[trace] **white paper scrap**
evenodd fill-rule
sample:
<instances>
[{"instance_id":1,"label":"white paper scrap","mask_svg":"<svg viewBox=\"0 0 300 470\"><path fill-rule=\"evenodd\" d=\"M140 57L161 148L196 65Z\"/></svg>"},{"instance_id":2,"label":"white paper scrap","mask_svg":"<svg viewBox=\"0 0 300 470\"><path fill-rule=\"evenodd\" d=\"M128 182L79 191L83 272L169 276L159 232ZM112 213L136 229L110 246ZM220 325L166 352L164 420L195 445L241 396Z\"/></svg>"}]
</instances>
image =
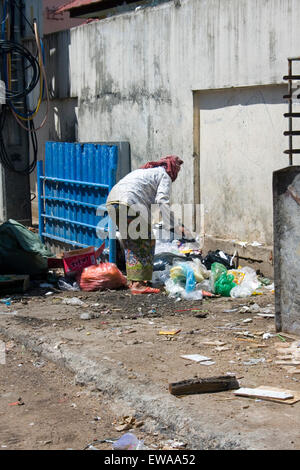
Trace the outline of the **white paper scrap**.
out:
<instances>
[{"instance_id":1,"label":"white paper scrap","mask_svg":"<svg viewBox=\"0 0 300 470\"><path fill-rule=\"evenodd\" d=\"M235 395L248 396L257 397L261 397L279 399L286 400L294 397L291 393L272 390L261 389L257 388L241 388L233 392Z\"/></svg>"},{"instance_id":2,"label":"white paper scrap","mask_svg":"<svg viewBox=\"0 0 300 470\"><path fill-rule=\"evenodd\" d=\"M197 354L194 354L190 355L183 355L181 356L182 358L191 360L197 362L210 361L211 359L211 358Z\"/></svg>"}]
</instances>

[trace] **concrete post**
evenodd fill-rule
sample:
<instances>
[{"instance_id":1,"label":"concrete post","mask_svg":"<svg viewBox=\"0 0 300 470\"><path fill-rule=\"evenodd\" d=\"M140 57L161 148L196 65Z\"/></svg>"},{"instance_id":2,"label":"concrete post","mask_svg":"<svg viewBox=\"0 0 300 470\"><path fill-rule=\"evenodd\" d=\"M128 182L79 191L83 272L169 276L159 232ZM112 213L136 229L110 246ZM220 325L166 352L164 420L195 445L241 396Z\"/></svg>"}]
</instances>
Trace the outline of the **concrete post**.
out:
<instances>
[{"instance_id":1,"label":"concrete post","mask_svg":"<svg viewBox=\"0 0 300 470\"><path fill-rule=\"evenodd\" d=\"M274 243L274 268L275 290L275 318L276 330L279 331L300 335L300 228L300 166L290 166L273 173Z\"/></svg>"}]
</instances>

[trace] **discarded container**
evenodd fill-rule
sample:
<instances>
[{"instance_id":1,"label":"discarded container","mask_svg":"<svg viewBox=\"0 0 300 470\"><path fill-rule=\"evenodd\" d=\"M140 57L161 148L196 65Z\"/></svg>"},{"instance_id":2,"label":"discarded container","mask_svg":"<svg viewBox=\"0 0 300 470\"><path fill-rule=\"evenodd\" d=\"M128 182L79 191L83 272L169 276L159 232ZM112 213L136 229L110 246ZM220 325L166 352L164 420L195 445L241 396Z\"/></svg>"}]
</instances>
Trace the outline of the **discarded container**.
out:
<instances>
[{"instance_id":1,"label":"discarded container","mask_svg":"<svg viewBox=\"0 0 300 470\"><path fill-rule=\"evenodd\" d=\"M94 249L96 248L92 246L87 248L69 251L64 253L63 260L64 269L66 274L72 274L80 272L86 267L97 264L97 259L100 255L104 248L104 244L97 250Z\"/></svg>"}]
</instances>

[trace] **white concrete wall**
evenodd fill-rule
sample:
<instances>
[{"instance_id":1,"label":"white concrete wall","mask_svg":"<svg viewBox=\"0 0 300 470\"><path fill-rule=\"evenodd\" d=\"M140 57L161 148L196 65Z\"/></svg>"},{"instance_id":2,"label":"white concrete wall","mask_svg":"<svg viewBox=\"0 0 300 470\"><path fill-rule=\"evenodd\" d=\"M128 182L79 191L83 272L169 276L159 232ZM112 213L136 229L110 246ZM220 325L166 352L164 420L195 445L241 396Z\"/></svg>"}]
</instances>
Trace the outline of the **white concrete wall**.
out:
<instances>
[{"instance_id":1,"label":"white concrete wall","mask_svg":"<svg viewBox=\"0 0 300 470\"><path fill-rule=\"evenodd\" d=\"M201 200L204 206L204 232L220 238L259 242L268 245L272 244L273 202L272 197L272 172L285 166L287 158L283 153L287 145L287 137L283 136L286 123L283 114L286 110L286 104L282 102L282 97L286 90L286 86L268 86L250 87L200 92L200 158Z\"/></svg>"},{"instance_id":2,"label":"white concrete wall","mask_svg":"<svg viewBox=\"0 0 300 470\"><path fill-rule=\"evenodd\" d=\"M299 55L300 35L300 0L182 0L179 8L171 1L156 7L143 9L72 29L66 46L58 36L56 53L52 48L51 69L63 84L68 84L72 98L78 97L78 122L79 140L86 141L128 140L131 144L133 169L148 160L173 153L181 156L185 162L184 168L173 189L174 202L193 203L193 90L210 90L238 87L262 86L282 83L282 77L287 71L287 57ZM260 238L263 242L270 243L272 229L270 184L263 184L264 178L256 179L256 174L261 172L270 179L272 170L287 164L287 157L281 156L284 144L281 139L284 123L281 117L285 107L276 90L270 88L268 107L263 107L261 101L251 107L251 112L242 116L251 119L251 138L255 139L256 129L260 130L267 113L269 117L267 129L272 129L272 140L266 138L264 156L262 160L255 156L256 165L246 167L251 187L259 188L260 199L257 206L253 208L253 201L245 196L239 200L239 213L254 212L251 222L246 218L231 233L221 217L219 224L210 222L209 229L213 235L252 239ZM212 213L216 208L219 197L210 198L208 187L213 188L215 181L212 177L209 182L202 180L201 195L209 204L209 209ZM204 130L211 137L221 129L207 119ZM210 165L211 153L201 149L201 166ZM237 181L245 179L245 166L236 166L235 177ZM231 149L227 147L228 156L223 163L225 171L230 175L231 165ZM224 123L235 109L226 111L224 102L220 113ZM54 67L56 55L64 58L63 71ZM229 143L239 124L237 120L235 127L227 129L226 141ZM253 228L253 221L256 217L258 230ZM278 132L280 136L277 141L273 136ZM213 95L206 94L207 101ZM235 151L234 160L239 159ZM208 139L204 145L211 145ZM256 111L259 116L256 123ZM277 124L272 128L273 120Z\"/></svg>"}]
</instances>

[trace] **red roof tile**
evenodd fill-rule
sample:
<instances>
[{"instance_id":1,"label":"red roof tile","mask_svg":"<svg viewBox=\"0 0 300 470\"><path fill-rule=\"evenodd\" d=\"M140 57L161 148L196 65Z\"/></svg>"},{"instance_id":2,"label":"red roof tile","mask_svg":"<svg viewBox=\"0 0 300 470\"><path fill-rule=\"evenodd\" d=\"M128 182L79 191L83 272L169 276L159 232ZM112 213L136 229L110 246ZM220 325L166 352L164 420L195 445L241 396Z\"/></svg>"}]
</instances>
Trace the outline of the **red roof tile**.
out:
<instances>
[{"instance_id":1,"label":"red roof tile","mask_svg":"<svg viewBox=\"0 0 300 470\"><path fill-rule=\"evenodd\" d=\"M76 8L88 5L91 4L100 3L104 0L74 0L67 3L63 6L57 9L56 12L57 13L58 13L70 10L74 8Z\"/></svg>"}]
</instances>

